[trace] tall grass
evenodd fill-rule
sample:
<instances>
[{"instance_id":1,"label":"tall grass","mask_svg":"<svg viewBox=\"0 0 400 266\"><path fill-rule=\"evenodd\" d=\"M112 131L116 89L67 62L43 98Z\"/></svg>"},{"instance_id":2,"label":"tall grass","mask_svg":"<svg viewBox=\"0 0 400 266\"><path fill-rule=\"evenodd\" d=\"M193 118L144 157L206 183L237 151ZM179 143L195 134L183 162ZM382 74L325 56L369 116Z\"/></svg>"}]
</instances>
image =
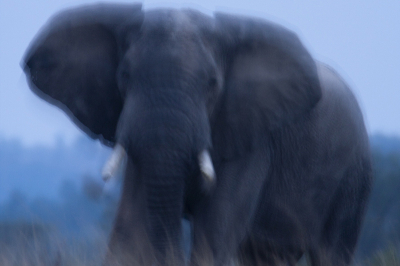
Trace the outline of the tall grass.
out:
<instances>
[{"instance_id":1,"label":"tall grass","mask_svg":"<svg viewBox=\"0 0 400 266\"><path fill-rule=\"evenodd\" d=\"M67 238L58 233L54 228L41 224L15 223L0 223L0 266L53 266L94 266L101 265L107 246L107 237L103 231L99 230L93 230L92 235L89 239L74 237Z\"/></svg>"},{"instance_id":2,"label":"tall grass","mask_svg":"<svg viewBox=\"0 0 400 266\"><path fill-rule=\"evenodd\" d=\"M54 228L41 224L13 223L0 223L0 265L5 266L100 266L107 252L107 235L104 230L92 228L91 234L90 238L73 237L67 238L58 233ZM363 261L353 264L356 266L400 266L400 250L394 244L387 248L372 255ZM212 264L212 257L206 249L198 259L198 265L205 266ZM304 257L295 266L305 266L310 265ZM126 264L116 262L116 266L125 266ZM171 266L175 265L171 259Z\"/></svg>"},{"instance_id":3,"label":"tall grass","mask_svg":"<svg viewBox=\"0 0 400 266\"><path fill-rule=\"evenodd\" d=\"M366 261L365 265L368 266L400 266L400 250L395 247L396 246L390 245L387 249L380 251L376 252L371 258Z\"/></svg>"}]
</instances>

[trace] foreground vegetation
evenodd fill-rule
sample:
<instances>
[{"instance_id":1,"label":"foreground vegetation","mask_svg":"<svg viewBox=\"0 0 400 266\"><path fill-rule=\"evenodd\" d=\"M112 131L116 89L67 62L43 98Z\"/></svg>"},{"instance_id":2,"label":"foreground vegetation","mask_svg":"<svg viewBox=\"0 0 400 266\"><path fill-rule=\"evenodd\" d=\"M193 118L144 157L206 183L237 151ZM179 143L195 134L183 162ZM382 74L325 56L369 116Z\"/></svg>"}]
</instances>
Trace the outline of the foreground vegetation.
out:
<instances>
[{"instance_id":1,"label":"foreground vegetation","mask_svg":"<svg viewBox=\"0 0 400 266\"><path fill-rule=\"evenodd\" d=\"M98 231L98 236L92 236L91 240L75 239L68 239L59 235L52 230L42 225L38 225L16 224L12 225L6 224L0 224L1 241L0 246L0 265L5 266L96 266L101 265L102 257L106 250L106 236Z\"/></svg>"},{"instance_id":2,"label":"foreground vegetation","mask_svg":"<svg viewBox=\"0 0 400 266\"><path fill-rule=\"evenodd\" d=\"M0 224L1 241L0 246L0 266L87 266L100 266L107 249L107 238L101 231L89 240L77 239L67 239L62 237L51 230L41 225L14 224L14 225ZM400 251L394 246L390 246L385 249L376 252L370 256L354 263L354 266L400 266ZM305 266L309 265L304 258L295 266Z\"/></svg>"}]
</instances>

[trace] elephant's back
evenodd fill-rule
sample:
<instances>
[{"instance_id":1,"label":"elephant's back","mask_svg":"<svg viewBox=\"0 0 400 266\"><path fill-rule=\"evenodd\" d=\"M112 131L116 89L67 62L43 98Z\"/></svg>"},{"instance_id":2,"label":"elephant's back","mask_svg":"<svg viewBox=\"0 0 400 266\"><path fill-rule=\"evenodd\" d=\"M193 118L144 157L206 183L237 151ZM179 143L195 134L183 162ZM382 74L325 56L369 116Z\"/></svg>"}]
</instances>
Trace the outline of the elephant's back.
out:
<instances>
[{"instance_id":1,"label":"elephant's back","mask_svg":"<svg viewBox=\"0 0 400 266\"><path fill-rule=\"evenodd\" d=\"M347 158L351 153L357 153L357 155L369 153L369 146L368 137L362 113L358 103L353 93L341 77L330 67L322 63L317 63L318 72L322 91L322 96L320 101L315 108L313 112L313 122L316 138L319 144L323 148L319 150L321 152L320 157L326 152L336 152L340 158Z\"/></svg>"}]
</instances>

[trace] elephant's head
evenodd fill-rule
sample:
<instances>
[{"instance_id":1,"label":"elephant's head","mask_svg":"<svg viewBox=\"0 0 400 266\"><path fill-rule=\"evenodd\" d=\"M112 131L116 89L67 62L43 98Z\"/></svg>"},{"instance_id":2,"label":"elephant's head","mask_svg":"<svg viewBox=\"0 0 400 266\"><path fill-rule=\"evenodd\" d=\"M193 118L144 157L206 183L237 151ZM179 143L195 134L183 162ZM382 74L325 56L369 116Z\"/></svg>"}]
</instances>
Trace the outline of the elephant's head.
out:
<instances>
[{"instance_id":1,"label":"elephant's head","mask_svg":"<svg viewBox=\"0 0 400 266\"><path fill-rule=\"evenodd\" d=\"M143 178L146 189L147 228L152 244L162 251L168 238L176 244L180 241L180 220L183 211L185 182L200 175L199 158L204 158L204 151L211 151L214 162L230 160L251 151L259 134L263 134L295 119L313 108L320 98L320 90L315 63L311 57L294 34L276 25L261 21L218 14L213 18L193 11L159 10L143 12L140 5L107 5L103 4L65 11L53 17L30 46L23 63L32 90L43 98L64 110L78 126L90 136L110 146L117 143L125 149L130 160L137 170L137 177L124 178Z\"/></svg>"}]
</instances>

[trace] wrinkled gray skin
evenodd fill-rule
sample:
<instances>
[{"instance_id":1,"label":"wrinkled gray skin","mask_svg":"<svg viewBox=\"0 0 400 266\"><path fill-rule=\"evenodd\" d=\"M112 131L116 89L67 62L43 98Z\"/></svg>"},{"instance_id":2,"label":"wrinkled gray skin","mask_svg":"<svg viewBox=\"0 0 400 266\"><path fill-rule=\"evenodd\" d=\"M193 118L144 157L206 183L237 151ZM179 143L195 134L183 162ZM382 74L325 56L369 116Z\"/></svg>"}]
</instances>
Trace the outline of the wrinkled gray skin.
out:
<instances>
[{"instance_id":1,"label":"wrinkled gray skin","mask_svg":"<svg viewBox=\"0 0 400 266\"><path fill-rule=\"evenodd\" d=\"M314 61L294 33L280 26L265 21L222 14L209 17L195 11L162 9L143 12L140 5L110 5L102 4L64 11L52 18L32 43L22 63L31 87L36 94L64 110L84 132L110 146L120 143L127 150L128 158L121 201L110 240L110 248L105 264L118 260L128 265L137 265L166 264L171 257L176 265L183 264L181 217L187 217L191 221L193 240L190 262L194 266L211 256L213 265L228 265L236 259L246 265L293 265L304 253L308 254L313 265L349 265L354 251L370 188L371 176L368 142L362 116L356 100L342 79L330 68ZM204 148L210 151L216 174L216 183L210 186L201 177L197 156Z\"/></svg>"}]
</instances>

